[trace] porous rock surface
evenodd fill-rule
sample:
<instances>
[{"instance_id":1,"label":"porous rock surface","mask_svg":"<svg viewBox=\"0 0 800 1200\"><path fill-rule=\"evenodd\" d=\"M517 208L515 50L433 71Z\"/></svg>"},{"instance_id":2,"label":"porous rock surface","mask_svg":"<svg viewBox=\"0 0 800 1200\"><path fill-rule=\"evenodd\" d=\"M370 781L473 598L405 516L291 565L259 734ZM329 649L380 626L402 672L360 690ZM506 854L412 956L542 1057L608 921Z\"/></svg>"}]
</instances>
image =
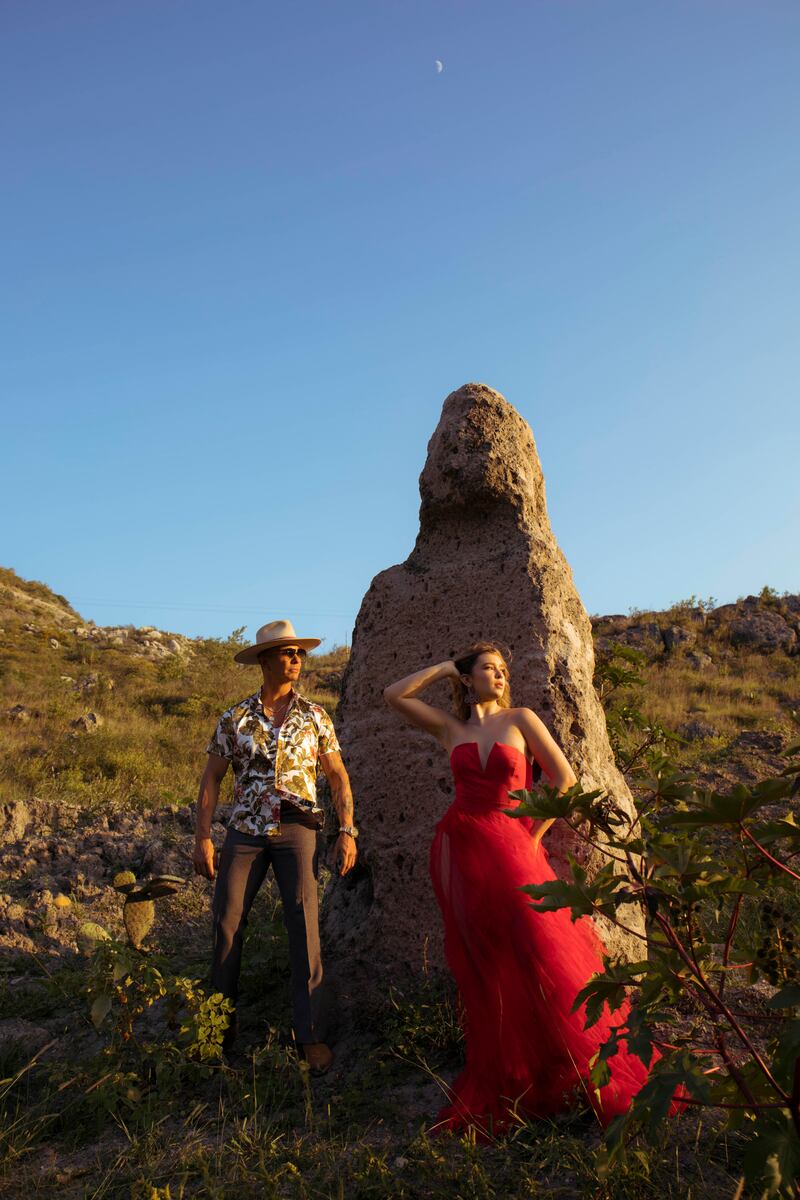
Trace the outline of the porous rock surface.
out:
<instances>
[{"instance_id":1,"label":"porous rock surface","mask_svg":"<svg viewBox=\"0 0 800 1200\"><path fill-rule=\"evenodd\" d=\"M377 575L364 598L356 622L339 711L339 734L355 797L356 817L362 833L358 868L329 888L324 909L327 956L345 998L403 981L443 966L441 924L428 873L428 854L434 826L451 801L453 787L446 754L432 738L405 725L382 699L385 685L427 665L458 655L477 640L494 639L510 648L512 703L532 708L548 726L585 789L604 788L630 813L631 795L614 762L602 709L593 685L594 654L590 621L576 590L569 566L554 537L546 510L544 479L532 432L521 416L498 392L472 382L447 396L420 480L420 530L408 560ZM546 836L552 865L559 874L565 871L568 850L593 872L605 861L558 822ZM601 931L610 950L639 953L636 941L605 924ZM432 686L424 698L443 707L451 707L449 684Z\"/></svg>"}]
</instances>

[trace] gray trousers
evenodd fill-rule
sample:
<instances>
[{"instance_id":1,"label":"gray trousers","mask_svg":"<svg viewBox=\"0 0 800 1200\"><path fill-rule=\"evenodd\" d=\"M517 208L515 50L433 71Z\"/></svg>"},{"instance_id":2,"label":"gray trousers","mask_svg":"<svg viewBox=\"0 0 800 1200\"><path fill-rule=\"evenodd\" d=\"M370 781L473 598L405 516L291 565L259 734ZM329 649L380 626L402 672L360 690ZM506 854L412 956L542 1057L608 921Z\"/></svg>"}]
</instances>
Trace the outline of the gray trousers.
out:
<instances>
[{"instance_id":1,"label":"gray trousers","mask_svg":"<svg viewBox=\"0 0 800 1200\"><path fill-rule=\"evenodd\" d=\"M318 928L317 857L317 831L301 824L285 822L278 836L253 836L229 829L222 848L213 902L213 954L211 980L212 991L221 993L235 1002L237 998L244 930L253 901L271 866L281 895L290 955L292 1016L296 1040L300 1043L316 1043L324 1040L325 1032L322 1028L322 986L323 975Z\"/></svg>"}]
</instances>

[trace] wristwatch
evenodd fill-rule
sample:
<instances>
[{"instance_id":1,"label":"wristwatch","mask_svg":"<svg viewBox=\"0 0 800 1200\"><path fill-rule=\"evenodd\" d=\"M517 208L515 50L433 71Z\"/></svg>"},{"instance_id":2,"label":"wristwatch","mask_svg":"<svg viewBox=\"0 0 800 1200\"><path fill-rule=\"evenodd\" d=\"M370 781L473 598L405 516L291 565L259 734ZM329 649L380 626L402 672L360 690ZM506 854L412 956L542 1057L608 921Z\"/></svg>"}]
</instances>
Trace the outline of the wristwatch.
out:
<instances>
[{"instance_id":1,"label":"wristwatch","mask_svg":"<svg viewBox=\"0 0 800 1200\"><path fill-rule=\"evenodd\" d=\"M355 839L359 836L359 832L358 828L352 825L340 826L338 832L346 834Z\"/></svg>"}]
</instances>

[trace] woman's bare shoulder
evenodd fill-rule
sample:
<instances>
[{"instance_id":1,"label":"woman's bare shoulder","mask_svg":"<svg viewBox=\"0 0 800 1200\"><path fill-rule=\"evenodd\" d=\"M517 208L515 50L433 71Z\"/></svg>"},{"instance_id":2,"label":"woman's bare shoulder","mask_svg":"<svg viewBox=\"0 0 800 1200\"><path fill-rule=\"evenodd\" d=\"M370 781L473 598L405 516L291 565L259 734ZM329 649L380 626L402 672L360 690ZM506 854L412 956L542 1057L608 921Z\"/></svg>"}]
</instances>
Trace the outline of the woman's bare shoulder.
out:
<instances>
[{"instance_id":1,"label":"woman's bare shoulder","mask_svg":"<svg viewBox=\"0 0 800 1200\"><path fill-rule=\"evenodd\" d=\"M521 707L512 710L515 722L522 728L540 733L548 733L546 724L534 710L528 707Z\"/></svg>"}]
</instances>

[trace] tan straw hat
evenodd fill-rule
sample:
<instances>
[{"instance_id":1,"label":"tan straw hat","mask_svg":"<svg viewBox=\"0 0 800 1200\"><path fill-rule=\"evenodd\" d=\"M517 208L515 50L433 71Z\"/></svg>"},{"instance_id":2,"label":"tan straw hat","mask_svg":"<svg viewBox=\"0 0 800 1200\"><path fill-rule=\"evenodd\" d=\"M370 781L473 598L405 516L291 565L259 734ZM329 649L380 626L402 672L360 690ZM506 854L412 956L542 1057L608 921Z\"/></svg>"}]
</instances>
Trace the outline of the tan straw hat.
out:
<instances>
[{"instance_id":1,"label":"tan straw hat","mask_svg":"<svg viewBox=\"0 0 800 1200\"><path fill-rule=\"evenodd\" d=\"M294 628L290 621L284 620L277 620L264 625L257 631L255 644L243 649L234 656L234 661L245 664L252 664L256 663L260 654L269 648L287 645L292 645L311 650L321 644L321 638L299 638L295 633Z\"/></svg>"}]
</instances>

